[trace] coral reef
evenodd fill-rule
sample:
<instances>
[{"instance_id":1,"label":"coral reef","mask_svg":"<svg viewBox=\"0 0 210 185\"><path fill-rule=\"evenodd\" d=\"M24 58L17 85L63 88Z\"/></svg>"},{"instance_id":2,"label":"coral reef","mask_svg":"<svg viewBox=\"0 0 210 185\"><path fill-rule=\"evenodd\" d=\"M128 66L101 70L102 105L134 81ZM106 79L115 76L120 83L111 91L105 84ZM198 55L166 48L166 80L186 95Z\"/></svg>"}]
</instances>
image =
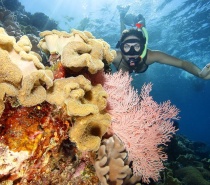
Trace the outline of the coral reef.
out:
<instances>
[{"instance_id":1,"label":"coral reef","mask_svg":"<svg viewBox=\"0 0 210 185\"><path fill-rule=\"evenodd\" d=\"M60 143L68 136L69 122L64 120L61 116L63 111L59 110L47 103L43 103L36 106L30 107L16 107L13 99L9 97L4 101L6 102L5 109L0 119L0 127L1 132L0 139L1 137L0 164L1 169L0 174L0 179L17 180L24 182L24 180L29 182L32 178L36 177L32 174L37 170L43 170L50 159L54 152L58 150Z\"/></svg>"},{"instance_id":2,"label":"coral reef","mask_svg":"<svg viewBox=\"0 0 210 185\"><path fill-rule=\"evenodd\" d=\"M172 140L173 141L169 143L168 147L164 149L167 152L168 156L168 161L163 164L167 167L165 169L161 174L161 180L156 184L159 185L178 184L183 184L183 183L187 185L196 184L209 183L210 177L209 165L206 165L205 161L208 159L210 152L209 147L203 143L191 141L185 137L181 135L175 135Z\"/></svg>"},{"instance_id":3,"label":"coral reef","mask_svg":"<svg viewBox=\"0 0 210 185\"><path fill-rule=\"evenodd\" d=\"M30 16L30 21L31 25L37 28L37 29L42 31L47 30L51 30L57 28L57 23L53 20L52 20L47 16L43 13L39 12L37 12Z\"/></svg>"},{"instance_id":4,"label":"coral reef","mask_svg":"<svg viewBox=\"0 0 210 185\"><path fill-rule=\"evenodd\" d=\"M159 145L166 145L176 130L172 124L171 119L176 117L178 110L168 102L158 105L149 94L151 90L151 84L143 87L140 99L136 91L132 88L130 83L132 79L126 74L119 72L115 74L107 74L103 72L112 61L116 53L110 47L103 39L96 39L91 33L74 30L70 33L62 32L56 30L40 32L41 40L38 46L47 54L50 67L45 67L42 63L42 57L32 50L32 44L28 36L24 35L17 41L14 36L10 36L0 27L0 86L2 90L0 94L0 139L0 168L4 170L0 171L0 182L5 183L34 184L97 184L100 180L102 184L138 184L142 182L149 183L150 178L157 182L159 173L164 167L162 162L168 158Z\"/></svg>"},{"instance_id":5,"label":"coral reef","mask_svg":"<svg viewBox=\"0 0 210 185\"><path fill-rule=\"evenodd\" d=\"M0 136L1 140L0 153L1 151L0 164L1 169L0 176L0 181L4 183L8 183L16 181L21 184L26 184L36 182L44 183L43 178L51 185L60 173L54 171L53 169L61 159L65 152L60 150L63 143L67 138L76 143L71 149L71 155L64 158L66 163L65 167L58 167L62 171L66 171L66 180L73 178L75 182L77 181L81 183L85 180L85 184L91 184L98 181L91 161L89 163L86 156L85 160L82 154L79 159L76 157L80 151L91 152L97 151L100 145L102 136L106 133L111 121L110 117L106 112L106 104L107 94L100 84L92 85L90 80L86 79L83 75L72 76L68 73L69 77L62 73L54 78L57 68L53 67L56 63L51 66L54 72L43 65L39 54L31 51L32 45L28 37L24 35L16 42L15 37L8 35L3 28L0 28L0 68L0 85L1 89L0 98L0 109L1 113L0 122ZM78 175L74 174L83 162L85 165L83 171L86 176L77 178ZM49 181L51 175L56 175L53 179ZM67 185L67 181L62 182ZM65 170L69 169L69 173ZM52 164L51 160L55 161Z\"/></svg>"},{"instance_id":6,"label":"coral reef","mask_svg":"<svg viewBox=\"0 0 210 185\"><path fill-rule=\"evenodd\" d=\"M81 29L93 27L93 22L96 31L93 36L90 32L75 30L69 33L55 30L58 24L42 13L31 14L25 11L19 0L1 0L0 5L0 28L0 50L0 184L20 185L37 184L63 185L72 184L84 185L103 184L139 184L164 185L178 185L182 184L191 185L209 184L210 178L210 153L208 147L199 142L193 142L180 135L172 135L177 128L169 121L172 116L169 102L158 106L148 94L151 89L150 85L142 92L141 97L131 88L130 83L132 79L124 76L120 72L113 75L104 75L102 70L110 72L110 64L115 54L107 43L100 39L94 38L101 35L112 43L118 42L112 38L118 38L107 32L105 35L101 27L101 20L91 20L86 18L81 23ZM164 113L165 117L160 120L153 111ZM153 167L146 164L153 164L154 159L158 160ZM116 28L109 25L109 29L115 30ZM156 176L152 173L151 167L156 172ZM168 124L163 123L168 116ZM139 176L134 175L139 168ZM165 143L170 137L173 141ZM164 129L172 129L170 133ZM163 168L162 162L166 168L160 172ZM40 42L39 32L42 38ZM46 67L42 64L50 66Z\"/></svg>"}]
</instances>

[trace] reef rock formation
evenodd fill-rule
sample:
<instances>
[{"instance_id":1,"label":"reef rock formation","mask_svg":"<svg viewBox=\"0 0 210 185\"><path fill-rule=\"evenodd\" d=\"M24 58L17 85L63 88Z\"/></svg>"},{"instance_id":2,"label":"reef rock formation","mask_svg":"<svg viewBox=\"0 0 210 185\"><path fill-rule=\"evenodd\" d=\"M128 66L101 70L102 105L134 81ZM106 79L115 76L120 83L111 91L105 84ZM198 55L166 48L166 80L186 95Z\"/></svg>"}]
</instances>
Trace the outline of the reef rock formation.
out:
<instances>
[{"instance_id":1,"label":"reef rock formation","mask_svg":"<svg viewBox=\"0 0 210 185\"><path fill-rule=\"evenodd\" d=\"M41 62L42 59L38 53L31 51L32 45L28 37L24 35L17 42L14 36L9 36L2 27L0 30L0 85L1 89L0 96L0 155L0 182L9 183L16 180L20 183L26 182L26 184L34 181L42 183L40 174L45 171L45 178L51 177L50 173L54 174L53 169L55 165L48 159L52 158L55 161L59 161L66 149L60 152L61 145L67 138L76 143L77 150L73 145L70 156L64 159L71 162L76 155L76 150L93 152L98 150L101 142L102 136L106 133L111 121L110 115L106 113L107 100L107 93L100 84L92 84L90 79L85 78L82 73L77 75L70 73L62 73L54 78L59 68L54 67L60 63L63 70L69 70L68 67L62 65L60 61L60 57L56 57L56 63L52 63L51 68L47 69ZM88 54L92 48L83 41L95 38L88 33L89 39L83 32L75 31L70 38L86 45L90 48L85 54ZM56 49L55 52L62 51L62 47L68 44L71 40L66 42L66 37L49 44L48 36L45 36L49 47L59 45L60 51ZM72 164L68 162L67 168L72 168L71 176L77 177L74 173L80 164L77 159L74 166L70 167ZM100 66L95 72L104 68L100 63ZM94 171L88 168L84 168L84 171L88 170L89 172ZM93 181L98 178L92 174ZM102 63L102 57L97 62ZM107 51L113 57L111 51ZM49 184L53 182L49 180ZM74 68L77 68L76 63ZM59 32L52 32L58 34Z\"/></svg>"}]
</instances>

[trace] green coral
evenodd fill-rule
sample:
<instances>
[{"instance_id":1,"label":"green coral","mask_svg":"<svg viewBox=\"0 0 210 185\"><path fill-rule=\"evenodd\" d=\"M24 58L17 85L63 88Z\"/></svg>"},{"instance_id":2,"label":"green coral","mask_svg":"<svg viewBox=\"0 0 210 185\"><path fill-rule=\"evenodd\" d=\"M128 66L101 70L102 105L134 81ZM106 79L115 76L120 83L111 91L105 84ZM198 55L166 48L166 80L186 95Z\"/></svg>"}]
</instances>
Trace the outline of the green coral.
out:
<instances>
[{"instance_id":1,"label":"green coral","mask_svg":"<svg viewBox=\"0 0 210 185\"><path fill-rule=\"evenodd\" d=\"M187 166L187 167L182 168L176 171L176 176L180 179L181 179L182 182L184 182L184 184L189 185L210 185L210 181L209 183L206 179L205 180L201 172L196 168L191 166Z\"/></svg>"}]
</instances>

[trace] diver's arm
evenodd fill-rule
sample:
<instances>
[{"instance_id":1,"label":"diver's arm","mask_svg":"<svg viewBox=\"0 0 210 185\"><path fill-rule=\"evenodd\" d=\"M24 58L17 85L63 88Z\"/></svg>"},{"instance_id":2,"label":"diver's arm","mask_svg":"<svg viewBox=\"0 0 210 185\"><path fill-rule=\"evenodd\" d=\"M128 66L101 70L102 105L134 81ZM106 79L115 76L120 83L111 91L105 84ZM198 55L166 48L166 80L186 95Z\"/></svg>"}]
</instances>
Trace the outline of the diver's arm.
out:
<instances>
[{"instance_id":1,"label":"diver's arm","mask_svg":"<svg viewBox=\"0 0 210 185\"><path fill-rule=\"evenodd\" d=\"M120 35L126 28L126 27L124 23L124 16L120 15L120 26L121 30Z\"/></svg>"},{"instance_id":2,"label":"diver's arm","mask_svg":"<svg viewBox=\"0 0 210 185\"><path fill-rule=\"evenodd\" d=\"M163 64L169 65L180 68L198 77L205 79L210 79L210 65L207 71L204 66L203 70L199 69L196 65L190 62L182 60L164 53L159 51L154 51L148 50L148 58L146 63L149 64L153 64L151 63L157 62ZM205 68L205 71L204 70Z\"/></svg>"}]
</instances>

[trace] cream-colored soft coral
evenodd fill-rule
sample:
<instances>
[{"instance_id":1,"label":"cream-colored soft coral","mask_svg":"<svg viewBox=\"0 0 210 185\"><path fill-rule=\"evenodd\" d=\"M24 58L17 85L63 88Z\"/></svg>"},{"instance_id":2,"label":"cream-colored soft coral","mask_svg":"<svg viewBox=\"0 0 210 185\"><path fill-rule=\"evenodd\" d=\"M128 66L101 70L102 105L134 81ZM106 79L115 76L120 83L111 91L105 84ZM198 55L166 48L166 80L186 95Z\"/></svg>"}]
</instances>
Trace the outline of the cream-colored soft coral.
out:
<instances>
[{"instance_id":1,"label":"cream-colored soft coral","mask_svg":"<svg viewBox=\"0 0 210 185\"><path fill-rule=\"evenodd\" d=\"M8 35L4 29L5 28L0 27L0 48L2 48L8 50L12 48L14 43L16 42L16 41L15 37L11 36Z\"/></svg>"},{"instance_id":2,"label":"cream-colored soft coral","mask_svg":"<svg viewBox=\"0 0 210 185\"><path fill-rule=\"evenodd\" d=\"M69 68L73 71L77 72L86 67L90 73L94 74L98 71L103 69L104 65L104 61L109 64L111 63L116 55L116 52L113 50L111 50L109 44L101 39L96 39L90 32L84 31L84 32L77 30L73 29L71 33L56 31L58 30L46 31L42 32L39 36L43 37L38 46L46 53L51 55L54 54L61 55L61 62L63 66Z\"/></svg>"},{"instance_id":3,"label":"cream-colored soft coral","mask_svg":"<svg viewBox=\"0 0 210 185\"><path fill-rule=\"evenodd\" d=\"M53 85L53 80L52 82L53 77L52 72L49 70L38 70L31 73L31 74L23 78L22 83L21 89L19 91L18 95L18 99L21 104L25 106L32 106L41 103L46 100L46 89L40 84L42 83L46 84L47 89Z\"/></svg>"},{"instance_id":4,"label":"cream-colored soft coral","mask_svg":"<svg viewBox=\"0 0 210 185\"><path fill-rule=\"evenodd\" d=\"M80 151L97 151L100 145L102 136L106 133L109 126L110 126L111 118L109 114L94 114L84 117L76 117L75 120L74 126L70 130L69 137L70 135L70 140L76 143L77 147Z\"/></svg>"},{"instance_id":5,"label":"cream-colored soft coral","mask_svg":"<svg viewBox=\"0 0 210 185\"><path fill-rule=\"evenodd\" d=\"M0 47L0 82L7 82L11 83L15 85L18 85L21 81L23 75L21 69L16 65L13 64L11 60L7 51L3 50Z\"/></svg>"},{"instance_id":6,"label":"cream-colored soft coral","mask_svg":"<svg viewBox=\"0 0 210 185\"><path fill-rule=\"evenodd\" d=\"M15 52L15 54L12 50L10 56L17 54L21 57L21 59L27 62L33 62L34 66L39 69L43 69L45 68L43 64L42 64L40 60L42 58L37 56L39 55L36 53L35 55L35 52L31 52L32 45L29 39L26 35L25 35L20 38L20 40L16 43L14 43L13 47ZM18 56L13 56L16 57Z\"/></svg>"},{"instance_id":7,"label":"cream-colored soft coral","mask_svg":"<svg viewBox=\"0 0 210 185\"><path fill-rule=\"evenodd\" d=\"M42 38L39 43L38 46L40 48L46 53L52 54L56 54L61 55L63 51L63 49L68 43L73 41L84 42L84 40L87 40L87 36L85 34L81 34L80 32L73 31L72 33L68 33L64 31L53 30L51 31L45 31L40 33L40 37L42 37Z\"/></svg>"},{"instance_id":8,"label":"cream-colored soft coral","mask_svg":"<svg viewBox=\"0 0 210 185\"><path fill-rule=\"evenodd\" d=\"M57 79L54 81L54 85L48 90L47 91L47 97L46 99L49 103L57 105L59 107L66 107L67 114L70 116L86 116L90 114L94 114L98 113L103 110L106 106L107 101L106 103L107 94L104 90L100 84L96 86L92 86L89 80L84 77L83 75L80 75L76 77L72 77L61 79Z\"/></svg>"},{"instance_id":9,"label":"cream-colored soft coral","mask_svg":"<svg viewBox=\"0 0 210 185\"><path fill-rule=\"evenodd\" d=\"M102 70L104 66L104 64L103 60L104 60L109 64L111 63L116 55L116 54L115 50L111 51L109 46L106 42L101 39L90 38L85 42L77 42L79 41L70 42L64 47L63 52L61 56L61 61L63 65L64 66L69 68L74 71L77 71L82 68L87 67L89 72L92 74L94 74L100 70Z\"/></svg>"},{"instance_id":10,"label":"cream-colored soft coral","mask_svg":"<svg viewBox=\"0 0 210 185\"><path fill-rule=\"evenodd\" d=\"M38 69L43 69L45 68L41 61L40 62L41 57L38 57L38 54L34 52L31 52L32 45L28 37L26 36L22 36L18 42L16 44L15 38L7 35L3 28L1 28L0 31L0 49L4 50L4 52L2 52L3 56L1 56L8 59L6 59L7 61L6 62L10 64L14 64L16 68L18 67L21 71L23 76L26 76L32 72Z\"/></svg>"},{"instance_id":11,"label":"cream-colored soft coral","mask_svg":"<svg viewBox=\"0 0 210 185\"><path fill-rule=\"evenodd\" d=\"M0 90L1 88L0 95L0 116L1 116L3 112L5 107L4 102L4 98L7 93L8 96L12 96L13 97L18 95L18 89L13 86L12 84L6 83L0 83Z\"/></svg>"},{"instance_id":12,"label":"cream-colored soft coral","mask_svg":"<svg viewBox=\"0 0 210 185\"><path fill-rule=\"evenodd\" d=\"M27 36L22 36L17 43L13 37L7 35L5 31L1 27L0 32L0 74L0 83L5 83L12 84L16 88L18 88L18 94L17 96L20 102L24 106L31 106L35 105L44 101L46 97L46 91L43 85L46 85L49 89L53 84L53 76L52 71L46 70L44 66L41 62L41 57L36 53L31 51L32 45L30 41ZM1 89L4 95L8 93L7 89Z\"/></svg>"}]
</instances>

